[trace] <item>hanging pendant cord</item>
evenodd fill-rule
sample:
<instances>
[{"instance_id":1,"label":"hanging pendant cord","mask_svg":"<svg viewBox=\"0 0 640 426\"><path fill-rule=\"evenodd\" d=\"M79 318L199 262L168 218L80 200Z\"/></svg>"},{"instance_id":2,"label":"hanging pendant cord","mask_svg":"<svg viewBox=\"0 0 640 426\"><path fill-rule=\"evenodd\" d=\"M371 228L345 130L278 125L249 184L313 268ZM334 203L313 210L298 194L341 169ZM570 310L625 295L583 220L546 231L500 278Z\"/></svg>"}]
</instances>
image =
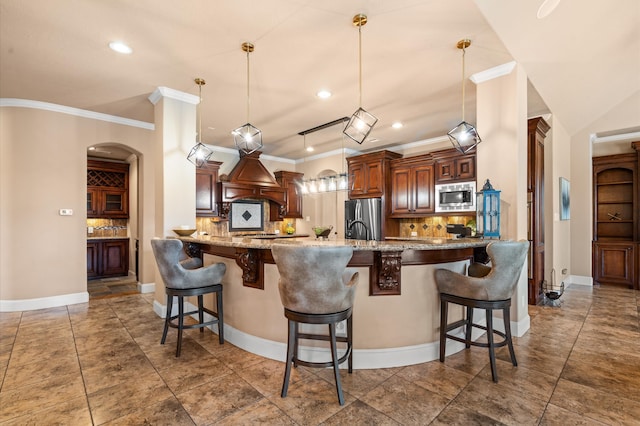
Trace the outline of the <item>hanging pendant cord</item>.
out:
<instances>
[{"instance_id":1,"label":"hanging pendant cord","mask_svg":"<svg viewBox=\"0 0 640 426\"><path fill-rule=\"evenodd\" d=\"M198 116L198 142L202 143L201 142L201 109L202 97L201 92L203 83L199 83L199 102L197 110Z\"/></svg>"},{"instance_id":2,"label":"hanging pendant cord","mask_svg":"<svg viewBox=\"0 0 640 426\"><path fill-rule=\"evenodd\" d=\"M463 43L462 52L462 120L464 123L465 119L465 54L466 50Z\"/></svg>"},{"instance_id":3,"label":"hanging pendant cord","mask_svg":"<svg viewBox=\"0 0 640 426\"><path fill-rule=\"evenodd\" d=\"M361 32L362 26L362 22L361 20L358 26L359 36L359 108L363 107L362 106L362 43Z\"/></svg>"},{"instance_id":4,"label":"hanging pendant cord","mask_svg":"<svg viewBox=\"0 0 640 426\"><path fill-rule=\"evenodd\" d=\"M250 62L249 55L250 53L248 49L247 51L247 123L251 122L250 121L249 119L250 115Z\"/></svg>"}]
</instances>

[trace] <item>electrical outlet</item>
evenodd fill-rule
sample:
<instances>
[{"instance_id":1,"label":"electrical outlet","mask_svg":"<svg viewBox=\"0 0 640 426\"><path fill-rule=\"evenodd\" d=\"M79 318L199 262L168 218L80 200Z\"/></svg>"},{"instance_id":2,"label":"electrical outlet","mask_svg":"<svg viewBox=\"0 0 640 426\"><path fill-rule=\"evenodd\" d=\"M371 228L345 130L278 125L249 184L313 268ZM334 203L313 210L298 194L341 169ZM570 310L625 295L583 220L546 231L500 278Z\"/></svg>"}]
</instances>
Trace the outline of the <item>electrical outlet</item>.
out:
<instances>
[{"instance_id":1,"label":"electrical outlet","mask_svg":"<svg viewBox=\"0 0 640 426\"><path fill-rule=\"evenodd\" d=\"M565 275L567 274L568 270L567 268L563 268L561 271L562 274Z\"/></svg>"},{"instance_id":2,"label":"electrical outlet","mask_svg":"<svg viewBox=\"0 0 640 426\"><path fill-rule=\"evenodd\" d=\"M417 235L418 235L416 231L412 231L411 233L411 237L417 237Z\"/></svg>"},{"instance_id":3,"label":"electrical outlet","mask_svg":"<svg viewBox=\"0 0 640 426\"><path fill-rule=\"evenodd\" d=\"M87 229L88 234L90 234L94 233L94 227L90 226Z\"/></svg>"},{"instance_id":4,"label":"electrical outlet","mask_svg":"<svg viewBox=\"0 0 640 426\"><path fill-rule=\"evenodd\" d=\"M73 210L71 209L60 209L59 211L59 215L64 216L72 216L73 214Z\"/></svg>"}]
</instances>

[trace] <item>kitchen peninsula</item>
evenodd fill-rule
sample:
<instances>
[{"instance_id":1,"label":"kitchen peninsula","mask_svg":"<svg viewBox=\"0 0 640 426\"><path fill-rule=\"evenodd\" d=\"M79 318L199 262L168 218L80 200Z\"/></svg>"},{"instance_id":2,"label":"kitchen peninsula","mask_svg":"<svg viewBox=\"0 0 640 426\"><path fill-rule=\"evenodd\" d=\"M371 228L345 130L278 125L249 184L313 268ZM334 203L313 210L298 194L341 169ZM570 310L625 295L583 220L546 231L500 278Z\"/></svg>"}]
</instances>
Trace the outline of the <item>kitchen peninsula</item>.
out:
<instances>
[{"instance_id":1,"label":"kitchen peninsula","mask_svg":"<svg viewBox=\"0 0 640 426\"><path fill-rule=\"evenodd\" d=\"M437 359L438 352L439 299L433 276L434 269L443 268L464 272L469 262L485 256L484 248L489 241L478 239L448 239L442 238L375 241L347 240L323 240L312 238L220 237L202 236L197 238L181 237L187 251L191 256L202 256L204 263L223 262L228 266L224 281L225 335L228 341L248 351L273 359L284 360L287 328L278 290L278 272L271 253L271 246L274 242L298 245L318 245L323 246L350 245L355 249L348 267L357 269L360 275L354 310L354 368L377 368L407 365ZM462 317L462 310L451 314ZM462 349L450 345L454 351ZM317 357L317 353L308 355Z\"/></svg>"}]
</instances>

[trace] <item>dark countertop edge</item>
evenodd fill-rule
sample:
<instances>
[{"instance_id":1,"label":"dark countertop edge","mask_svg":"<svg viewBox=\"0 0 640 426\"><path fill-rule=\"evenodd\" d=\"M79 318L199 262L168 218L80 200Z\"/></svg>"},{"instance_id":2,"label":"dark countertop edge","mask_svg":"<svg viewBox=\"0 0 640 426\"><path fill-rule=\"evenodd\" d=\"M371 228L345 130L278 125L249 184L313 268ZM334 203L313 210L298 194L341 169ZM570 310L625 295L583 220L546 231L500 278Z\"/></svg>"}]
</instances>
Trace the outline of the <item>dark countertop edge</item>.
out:
<instances>
[{"instance_id":1,"label":"dark countertop edge","mask_svg":"<svg viewBox=\"0 0 640 426\"><path fill-rule=\"evenodd\" d=\"M89 241L102 240L128 240L131 238L129 237L87 237L88 242Z\"/></svg>"},{"instance_id":2,"label":"dark countertop edge","mask_svg":"<svg viewBox=\"0 0 640 426\"><path fill-rule=\"evenodd\" d=\"M346 245L351 246L356 250L369 251L392 251L415 250L439 250L469 248L486 246L491 240L475 239L444 239L416 240L397 240L375 241L351 240L337 239L339 240L319 240L315 238L311 238L305 239L300 238L296 239L287 239L283 241L278 241L276 243L302 245L325 246L342 246ZM243 248L262 249L270 249L275 240L271 239L268 240L260 239L205 236L196 238L190 237L177 237L182 241L186 242L218 246Z\"/></svg>"}]
</instances>

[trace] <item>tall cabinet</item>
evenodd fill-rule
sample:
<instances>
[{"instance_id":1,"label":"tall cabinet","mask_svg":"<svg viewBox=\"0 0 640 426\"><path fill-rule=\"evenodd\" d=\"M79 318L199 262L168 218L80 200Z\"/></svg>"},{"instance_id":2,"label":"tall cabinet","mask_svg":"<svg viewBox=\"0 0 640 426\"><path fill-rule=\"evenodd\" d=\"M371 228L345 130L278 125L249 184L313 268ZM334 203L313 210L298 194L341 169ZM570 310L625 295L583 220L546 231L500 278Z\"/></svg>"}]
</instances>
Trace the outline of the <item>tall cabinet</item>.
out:
<instances>
[{"instance_id":1,"label":"tall cabinet","mask_svg":"<svg viewBox=\"0 0 640 426\"><path fill-rule=\"evenodd\" d=\"M640 289L639 283L640 245L640 228L639 217L640 185L638 172L640 165L640 141L632 144L636 152L632 154L622 154L593 158L593 241L592 254L593 278L595 283L603 285L611 284L628 286L630 288Z\"/></svg>"}]
</instances>

